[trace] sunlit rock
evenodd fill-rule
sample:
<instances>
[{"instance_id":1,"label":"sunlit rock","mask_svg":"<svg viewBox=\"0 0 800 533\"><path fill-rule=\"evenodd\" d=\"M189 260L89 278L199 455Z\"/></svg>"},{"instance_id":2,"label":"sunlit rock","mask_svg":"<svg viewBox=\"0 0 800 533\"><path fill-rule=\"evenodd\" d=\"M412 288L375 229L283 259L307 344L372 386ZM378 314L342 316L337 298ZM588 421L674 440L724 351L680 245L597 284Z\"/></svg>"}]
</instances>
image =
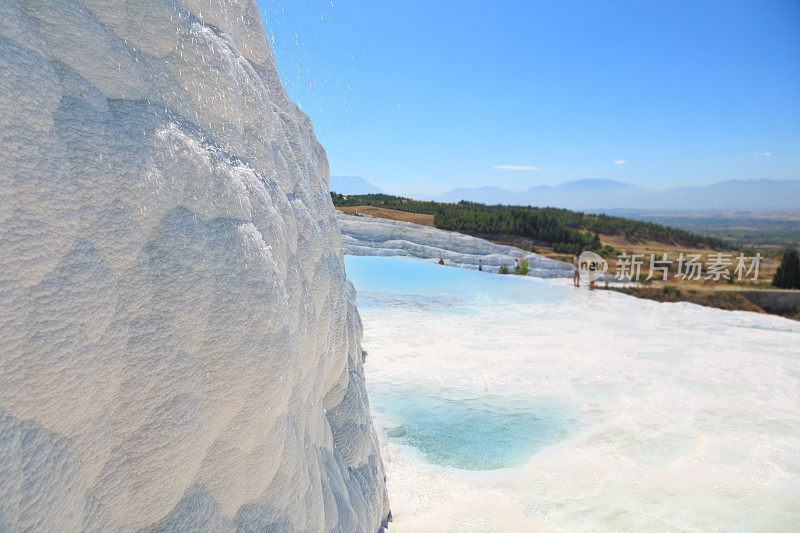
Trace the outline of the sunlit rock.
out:
<instances>
[{"instance_id":1,"label":"sunlit rock","mask_svg":"<svg viewBox=\"0 0 800 533\"><path fill-rule=\"evenodd\" d=\"M163 0L3 0L0 4L0 384L0 530L244 529L374 531L388 512L383 473L363 382L360 324L352 287L345 278L338 229L328 191L326 158L307 117L288 99L277 73L256 6L251 0L187 1Z\"/></svg>"}]
</instances>

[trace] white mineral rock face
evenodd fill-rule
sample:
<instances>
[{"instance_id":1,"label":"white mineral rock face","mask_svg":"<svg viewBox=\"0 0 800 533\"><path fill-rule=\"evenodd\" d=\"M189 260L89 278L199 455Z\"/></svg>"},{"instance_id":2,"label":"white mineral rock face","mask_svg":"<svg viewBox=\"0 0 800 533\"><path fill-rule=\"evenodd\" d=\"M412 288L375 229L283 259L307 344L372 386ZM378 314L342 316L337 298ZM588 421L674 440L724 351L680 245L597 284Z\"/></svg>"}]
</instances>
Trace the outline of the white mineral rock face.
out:
<instances>
[{"instance_id":1,"label":"white mineral rock face","mask_svg":"<svg viewBox=\"0 0 800 533\"><path fill-rule=\"evenodd\" d=\"M229 530L374 531L388 512L382 465L368 411L361 360L361 326L340 253L340 237L328 192L326 157L306 116L288 99L275 68L257 8L251 0L0 0L0 417L0 530Z\"/></svg>"},{"instance_id":2,"label":"white mineral rock face","mask_svg":"<svg viewBox=\"0 0 800 533\"><path fill-rule=\"evenodd\" d=\"M529 265L529 275L544 278L572 278L574 270L572 265L551 259L510 246L501 245L482 239L463 234L411 223L363 216L355 216L337 212L337 217L342 233L342 248L345 254L368 256L407 256L425 259L444 259L448 265L466 268L478 269L478 260L483 260L485 271L496 272L503 263L511 270L515 259L525 259Z\"/></svg>"}]
</instances>

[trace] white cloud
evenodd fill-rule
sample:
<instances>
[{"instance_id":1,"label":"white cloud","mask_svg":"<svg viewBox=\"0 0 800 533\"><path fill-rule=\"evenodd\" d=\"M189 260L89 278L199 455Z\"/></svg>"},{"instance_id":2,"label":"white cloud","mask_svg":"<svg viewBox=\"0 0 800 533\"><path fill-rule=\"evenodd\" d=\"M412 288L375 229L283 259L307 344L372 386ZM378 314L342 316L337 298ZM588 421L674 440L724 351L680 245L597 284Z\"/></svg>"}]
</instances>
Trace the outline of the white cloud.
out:
<instances>
[{"instance_id":1,"label":"white cloud","mask_svg":"<svg viewBox=\"0 0 800 533\"><path fill-rule=\"evenodd\" d=\"M540 167L530 166L508 165L500 165L492 167L495 169L515 171L521 171L540 170Z\"/></svg>"},{"instance_id":2,"label":"white cloud","mask_svg":"<svg viewBox=\"0 0 800 533\"><path fill-rule=\"evenodd\" d=\"M770 157L772 154L768 152L758 153L760 152L756 152L752 154L756 157Z\"/></svg>"},{"instance_id":3,"label":"white cloud","mask_svg":"<svg viewBox=\"0 0 800 533\"><path fill-rule=\"evenodd\" d=\"M428 181L428 178L420 177L416 178L415 177L416 181L424 182Z\"/></svg>"},{"instance_id":4,"label":"white cloud","mask_svg":"<svg viewBox=\"0 0 800 533\"><path fill-rule=\"evenodd\" d=\"M628 162L624 160L617 160L613 162L613 164L618 165L623 165L628 164Z\"/></svg>"}]
</instances>

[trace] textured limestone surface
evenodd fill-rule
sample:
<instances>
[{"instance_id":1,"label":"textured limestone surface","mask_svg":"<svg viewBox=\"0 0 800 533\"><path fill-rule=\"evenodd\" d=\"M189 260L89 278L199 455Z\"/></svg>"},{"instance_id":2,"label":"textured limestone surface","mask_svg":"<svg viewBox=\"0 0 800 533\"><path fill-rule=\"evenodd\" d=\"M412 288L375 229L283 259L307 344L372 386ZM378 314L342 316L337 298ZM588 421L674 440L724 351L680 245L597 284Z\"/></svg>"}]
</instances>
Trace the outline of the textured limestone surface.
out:
<instances>
[{"instance_id":1,"label":"textured limestone surface","mask_svg":"<svg viewBox=\"0 0 800 533\"><path fill-rule=\"evenodd\" d=\"M478 260L483 260L485 271L496 272L503 263L511 270L515 259L525 259L529 265L529 275L544 278L572 278L574 272L572 265L510 246L501 245L482 239L463 234L411 223L371 217L349 215L338 211L336 215L342 232L342 249L346 255L379 256L406 256L424 259L444 259L448 265L466 268L478 269Z\"/></svg>"},{"instance_id":2,"label":"textured limestone surface","mask_svg":"<svg viewBox=\"0 0 800 533\"><path fill-rule=\"evenodd\" d=\"M307 117L289 100L278 76L257 7L252 0L0 0L0 441L0 530L200 530L375 531L388 512L383 472L363 381L360 321L342 260L340 236L329 195L327 160Z\"/></svg>"}]
</instances>

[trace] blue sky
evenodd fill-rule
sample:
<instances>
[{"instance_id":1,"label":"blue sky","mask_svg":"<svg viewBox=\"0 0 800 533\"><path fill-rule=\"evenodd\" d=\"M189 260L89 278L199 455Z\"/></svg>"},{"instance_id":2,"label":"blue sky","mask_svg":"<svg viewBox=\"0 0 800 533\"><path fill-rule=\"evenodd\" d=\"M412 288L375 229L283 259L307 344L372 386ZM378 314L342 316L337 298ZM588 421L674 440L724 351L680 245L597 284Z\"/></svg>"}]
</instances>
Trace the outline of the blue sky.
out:
<instances>
[{"instance_id":1,"label":"blue sky","mask_svg":"<svg viewBox=\"0 0 800 533\"><path fill-rule=\"evenodd\" d=\"M800 179L800 1L546 1L435 1L256 0L265 18L281 76L291 96L310 116L329 157L332 175L360 175L390 193L438 193L457 187L492 185L514 189L586 178L609 178L657 188L748 178Z\"/></svg>"}]
</instances>

